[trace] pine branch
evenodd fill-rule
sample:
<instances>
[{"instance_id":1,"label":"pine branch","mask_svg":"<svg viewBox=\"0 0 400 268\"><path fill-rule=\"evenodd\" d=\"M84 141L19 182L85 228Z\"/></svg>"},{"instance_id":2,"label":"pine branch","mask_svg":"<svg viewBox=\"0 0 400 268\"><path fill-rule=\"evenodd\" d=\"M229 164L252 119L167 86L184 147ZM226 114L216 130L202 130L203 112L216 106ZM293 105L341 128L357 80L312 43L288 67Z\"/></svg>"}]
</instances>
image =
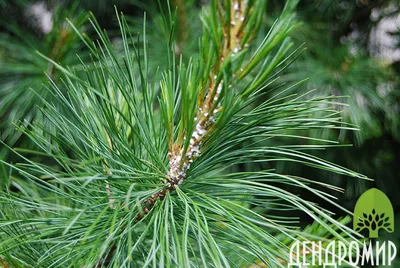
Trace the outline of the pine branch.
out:
<instances>
[{"instance_id":1,"label":"pine branch","mask_svg":"<svg viewBox=\"0 0 400 268\"><path fill-rule=\"evenodd\" d=\"M2 268L9 268L9 267L5 261L4 262L3 258L0 257L0 264Z\"/></svg>"},{"instance_id":2,"label":"pine branch","mask_svg":"<svg viewBox=\"0 0 400 268\"><path fill-rule=\"evenodd\" d=\"M42 151L15 150L22 163L12 165L0 160L4 164L12 168L11 183L20 191L0 193L1 237L0 252L7 262L14 260L23 267L108 266L113 267L176 266L180 267L203 266L223 267L252 265L258 262L271 267L280 267L289 257L287 246L295 239L311 235L296 229L298 220L286 211L299 211L309 216L328 235L345 241L358 235L345 225L332 218L332 213L291 190L295 188L309 192L317 198L336 206L329 192L342 190L327 184L279 172L271 168L271 163L288 162L358 178L366 177L307 153L310 148L301 142L311 138L315 143L313 150L337 145L335 141L307 137L301 134L306 129L353 129L352 125L341 122L338 112L325 107L337 102L335 97L309 98L305 95L284 95L302 82L291 85L278 84L277 76L299 52L290 53L291 43L288 36L296 26L294 15L295 1L289 1L284 11L261 43L255 44L265 9L266 1L248 1L249 7L230 1L212 1L202 16L204 30L199 43L199 55L185 63L182 59L177 65L172 41L169 45L167 69L159 77L149 70L151 57L145 32L138 40L132 36L124 16L118 16L121 33L122 56L93 17L91 22L99 37L94 43L72 26L91 52L92 62L83 62L79 72L51 61L62 74L66 93L53 81L48 88L54 97L51 101L43 99L41 112L52 126L36 122L20 129L34 141ZM37 153L55 161L60 168L36 162L28 156ZM170 25L172 35L175 22L172 16L165 19L165 25ZM260 169L239 168L256 162Z\"/></svg>"},{"instance_id":3,"label":"pine branch","mask_svg":"<svg viewBox=\"0 0 400 268\"><path fill-rule=\"evenodd\" d=\"M168 151L170 169L168 175L167 182L167 186L153 195L144 202L145 206L143 213L139 216L137 220L142 219L153 207L158 199L163 200L167 192L173 190L183 182L190 167L194 160L200 155L200 151L206 137L215 125L217 114L224 108L221 105L221 94L224 81L218 78L224 74L220 71L222 67L230 62L230 57L233 57L242 50L241 45L245 34L246 23L252 18L254 6L250 5L246 5L247 1L233 1L230 8L221 2L217 1L219 18L221 22L223 30L223 49L219 49L217 60L212 64L214 67L210 74L212 78L204 100L201 94L205 91L201 90L198 98L200 102L196 116L194 119L195 125L194 130L190 136L189 146L185 149L185 139L169 145L169 153ZM250 39L258 33L252 32L246 42L252 41ZM230 81L237 75L234 74L226 80ZM181 132L182 137L187 137L187 132ZM224 24L224 19L228 17L228 23ZM227 87L232 88L231 83ZM245 21L245 15L247 16Z\"/></svg>"}]
</instances>

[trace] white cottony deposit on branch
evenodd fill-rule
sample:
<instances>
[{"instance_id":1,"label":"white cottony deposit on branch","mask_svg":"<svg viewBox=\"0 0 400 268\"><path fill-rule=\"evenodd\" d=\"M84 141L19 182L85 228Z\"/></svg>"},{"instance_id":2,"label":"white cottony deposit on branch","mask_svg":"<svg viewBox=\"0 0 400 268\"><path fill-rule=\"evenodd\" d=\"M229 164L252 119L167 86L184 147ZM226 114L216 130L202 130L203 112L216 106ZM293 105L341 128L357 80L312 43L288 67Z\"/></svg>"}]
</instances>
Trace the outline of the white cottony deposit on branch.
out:
<instances>
[{"instance_id":1,"label":"white cottony deposit on branch","mask_svg":"<svg viewBox=\"0 0 400 268\"><path fill-rule=\"evenodd\" d=\"M217 114L218 114L219 110L215 109L212 111L207 111L211 108L206 103L203 107L198 109L198 115L194 119L196 123L195 127L190 139L188 148L184 157L183 158L184 150L182 147L177 154L169 153L170 161L170 170L168 174L169 182L172 184L177 185L181 184L185 177L190 166L194 159L200 155L200 149L204 141L204 138L208 132L211 126L215 123ZM212 103L218 100L220 94L222 90L222 80L218 85ZM211 97L208 93L205 99L207 102ZM214 80L216 80L217 76L214 76ZM220 107L220 104L217 105Z\"/></svg>"}]
</instances>

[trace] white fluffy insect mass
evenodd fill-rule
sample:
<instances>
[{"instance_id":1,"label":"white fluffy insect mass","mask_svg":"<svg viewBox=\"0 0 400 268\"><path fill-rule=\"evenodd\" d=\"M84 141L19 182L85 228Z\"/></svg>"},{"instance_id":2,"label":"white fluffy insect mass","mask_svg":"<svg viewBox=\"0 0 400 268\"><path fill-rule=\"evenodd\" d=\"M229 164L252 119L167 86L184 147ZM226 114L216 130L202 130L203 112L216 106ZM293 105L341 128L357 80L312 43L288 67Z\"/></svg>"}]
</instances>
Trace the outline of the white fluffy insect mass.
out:
<instances>
[{"instance_id":1,"label":"white fluffy insect mass","mask_svg":"<svg viewBox=\"0 0 400 268\"><path fill-rule=\"evenodd\" d=\"M185 177L190 166L194 159L200 155L200 149L203 143L204 138L208 131L207 128L211 125L215 123L217 114L219 113L218 108L222 106L219 103L217 109L215 109L211 112L207 111L210 107L206 104L204 106L204 114L203 112L203 108L198 108L198 115L193 119L196 123L194 130L191 136L188 148L185 155L183 160L184 149L182 147L179 152L180 153L174 154L170 153L170 169L168 173L169 182L175 185L181 184ZM216 91L213 101L217 101L222 90L223 80L218 85ZM208 93L205 99L208 100L210 95ZM214 79L215 81L217 77L215 75Z\"/></svg>"}]
</instances>

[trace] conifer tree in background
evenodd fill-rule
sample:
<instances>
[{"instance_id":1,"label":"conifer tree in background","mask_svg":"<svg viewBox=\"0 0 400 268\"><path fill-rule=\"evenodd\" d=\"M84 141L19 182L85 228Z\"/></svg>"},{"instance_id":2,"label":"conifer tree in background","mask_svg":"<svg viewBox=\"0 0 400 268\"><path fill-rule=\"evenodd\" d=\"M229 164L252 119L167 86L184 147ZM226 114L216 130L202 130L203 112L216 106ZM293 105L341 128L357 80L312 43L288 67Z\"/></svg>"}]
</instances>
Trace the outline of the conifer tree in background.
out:
<instances>
[{"instance_id":1,"label":"conifer tree in background","mask_svg":"<svg viewBox=\"0 0 400 268\"><path fill-rule=\"evenodd\" d=\"M288 81L297 81L307 76L310 80L294 90L298 93L316 89L313 94L321 96L338 95L341 102L349 104L339 106L333 105L332 109L342 111L343 121L357 125L358 131L327 129L317 131L310 129L308 134L314 137L332 139L339 136L339 141L349 144L353 144L353 148L347 148L315 152L315 154L374 178L374 183L361 180L348 180L340 176L304 169L300 170L293 165L281 164L281 169L325 180L329 180L333 184L346 189L346 198L342 201L350 208L354 207L356 199L369 188L376 187L384 191L390 198L393 204L400 205L400 199L397 193L400 186L399 173L395 163L400 162L400 97L399 76L394 67L398 65L399 57L396 51L396 38L387 38L396 32L376 33L382 23L391 25L396 28L400 6L399 2L387 0L377 1L321 1L308 0L300 2L298 9L299 20L305 23L292 35L296 44L306 43L307 50L293 63L281 79ZM376 53L376 44L384 41L389 42L388 47L379 48L390 55L383 56ZM385 39L380 37L386 35Z\"/></svg>"},{"instance_id":2,"label":"conifer tree in background","mask_svg":"<svg viewBox=\"0 0 400 268\"><path fill-rule=\"evenodd\" d=\"M21 114L19 120L28 119L26 111L38 114L37 120L18 127L35 145L38 150L16 149L13 155L19 159L18 165L0 160L7 168L3 175L8 185L0 195L0 265L15 267L200 267L248 267L254 265L285 268L289 259L289 247L294 239L328 237L345 241L356 236L354 232L328 210L318 205L316 199L349 214L331 195L342 190L323 181L310 180L273 167L289 163L347 177L366 178L361 175L307 153L309 149L322 149L337 144L335 136L332 140L310 136L309 130L353 130L354 126L342 121L338 112L329 107L340 105L340 98L333 96L318 97L315 93L294 93L304 82L301 77L283 85L279 77L299 54L303 48L294 46L289 36L298 31L294 12L296 1L288 1L279 17L264 35L266 1L216 1L210 3L196 19L195 12L185 15L192 19L201 20L203 27L199 40L188 35L197 33L183 33L185 18L175 8L181 1L173 1L165 6L167 12L155 14L144 20L139 34L136 20L117 13L119 39L111 38L102 28L93 16L90 21L94 30L82 28L79 20L60 25L72 30L74 47L85 44L73 60L74 51L66 48L69 61L63 61L51 54L40 52L56 73L43 88L36 82L25 82L37 86L37 101ZM315 224L299 230L297 211L307 215ZM9 151L14 144L6 140L3 147ZM156 52L158 45L165 47L165 53ZM186 22L188 26L196 28L196 21ZM93 32L98 35L90 40L88 32ZM302 190L302 195L295 194L294 188ZM16 100L15 96L3 95L12 100Z\"/></svg>"},{"instance_id":3,"label":"conifer tree in background","mask_svg":"<svg viewBox=\"0 0 400 268\"><path fill-rule=\"evenodd\" d=\"M83 47L81 42L70 26L66 23L65 18L69 18L74 22L75 26L81 29L86 17L85 13L78 9L77 4L72 4L67 8L55 7L54 12L50 11L43 2L31 3L19 0L13 7L22 10L30 25L23 27L16 21L3 21L2 25L6 30L0 33L0 47L2 63L0 67L1 86L0 93L0 138L11 146L17 143L22 147L29 147L33 145L26 139L20 138L22 133L15 131L15 124L27 124L33 120L43 121L42 115L38 113L36 107L40 102L40 97L47 99L52 97L43 85L50 78L58 82L60 74L41 54L57 62L72 66L79 64L79 59L76 55ZM4 157L8 151L1 147L0 156ZM85 54L81 52L79 57L84 58Z\"/></svg>"}]
</instances>

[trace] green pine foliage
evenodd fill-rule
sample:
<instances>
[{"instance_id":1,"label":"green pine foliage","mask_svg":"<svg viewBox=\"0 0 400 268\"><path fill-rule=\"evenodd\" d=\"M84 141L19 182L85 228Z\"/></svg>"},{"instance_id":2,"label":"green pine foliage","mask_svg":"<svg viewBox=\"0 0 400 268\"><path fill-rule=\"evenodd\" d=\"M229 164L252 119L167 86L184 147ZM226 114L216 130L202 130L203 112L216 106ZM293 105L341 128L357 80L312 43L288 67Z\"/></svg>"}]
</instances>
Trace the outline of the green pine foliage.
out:
<instances>
[{"instance_id":1,"label":"green pine foliage","mask_svg":"<svg viewBox=\"0 0 400 268\"><path fill-rule=\"evenodd\" d=\"M163 17L163 26L167 29L165 69L154 69L146 33L146 19L140 35L132 32L123 14L118 16L123 52L121 56L93 16L90 21L98 35L97 40L91 40L73 23L69 24L90 52L91 60L81 60L81 66L73 68L47 56L48 61L60 74L59 83L51 79L45 89L50 98L38 93L41 102L36 111L45 119L18 128L38 146L38 151L23 149L13 150L20 158L20 163L12 165L4 161L0 161L11 168L8 187L0 195L0 254L2 262L15 267L226 267L245 267L260 263L270 267L285 267L289 257L288 247L293 239L311 237L331 237L344 241L358 236L345 223L334 220L333 213L306 197L293 194L287 187L298 188L348 213L335 202L332 192L342 190L327 183L315 181L268 168L259 170L237 168L250 163L274 164L286 162L356 178L367 179L359 174L309 154L308 150L336 146L338 142L302 135L308 129L355 129L352 125L342 122L340 114L332 105L341 105L336 96L312 97L308 94L286 94L303 82L280 83L279 75L292 61L301 49L294 48L289 36L297 27L294 9L297 1L288 1L280 16L260 42L258 38L267 1L213 1L202 13L203 32L198 41L198 52L185 60L176 53L176 27L178 19L174 8L169 8L169 14ZM316 222L303 230L299 228L298 218L287 215L299 211ZM48 160L45 164L32 160L31 155L39 155ZM312 146L301 142L313 140Z\"/></svg>"},{"instance_id":2,"label":"green pine foliage","mask_svg":"<svg viewBox=\"0 0 400 268\"><path fill-rule=\"evenodd\" d=\"M400 133L399 100L400 92L398 70L394 69L398 63L393 63L374 55L373 50L374 42L379 41L373 34L381 20L392 18L398 13L399 1L370 1L366 2L352 1L310 1L299 2L298 11L299 19L303 22L302 26L291 35L297 45L305 43L306 49L287 70L281 79L293 82L308 76L308 82L293 90L299 94L315 89L313 95L318 96L338 95L338 101L349 105L332 105L331 108L342 112L343 121L356 125L358 130L352 131L333 129L314 130L310 129L306 135L327 139L337 139L341 142L351 144L353 148L346 148L313 152L314 154L367 175L375 181L350 180L332 173L317 172L292 165L281 163L279 169L317 179L326 180L335 185L346 189L345 198L341 201L348 206L365 191L372 187L376 187L384 191L390 198L393 203L400 204L397 192L399 185L399 174L395 163L399 161L399 141Z\"/></svg>"},{"instance_id":3,"label":"green pine foliage","mask_svg":"<svg viewBox=\"0 0 400 268\"><path fill-rule=\"evenodd\" d=\"M40 104L40 99L37 95L45 99L51 98L51 94L42 86L50 78L58 83L58 79L61 74L48 60L44 59L43 55L58 63L62 63L69 66L77 65L81 61L75 56L83 47L81 42L71 27L66 22L64 18L68 17L73 21L75 26L81 29L87 16L79 9L75 3L66 8L62 7L55 8L52 14L52 24L49 33L44 33L39 29L18 26L17 22L2 21L1 25L6 29L0 33L0 47L2 64L0 66L0 138L7 141L10 146L20 141L25 146L29 146L26 141L20 139L21 133L15 132L15 124L27 124L34 120L44 121L42 115L37 112L36 106ZM11 7L26 11L30 6L24 0L14 4L8 3ZM82 58L87 56L83 53L79 53ZM0 150L0 155L5 153L4 150ZM28 17L34 22L36 18Z\"/></svg>"},{"instance_id":4,"label":"green pine foliage","mask_svg":"<svg viewBox=\"0 0 400 268\"><path fill-rule=\"evenodd\" d=\"M342 108L344 121L356 124L361 131L340 133L341 140L352 143L359 146L368 140L381 136L386 132L393 133L394 137L398 136L398 119L395 115L396 107L391 103L393 99L393 84L396 80L395 72L385 62L368 56L366 51L350 40L345 44L338 45L333 36L325 36L329 26L319 23L319 31L315 30L316 26L310 22L309 25L303 25L302 30L297 35L298 42L306 42L307 50L291 67L284 79L290 81L297 81L307 75L309 81L303 89L304 93L312 89L318 89L318 94L327 96L332 95L343 96L343 102L350 104L346 108L342 106L332 108L337 109ZM325 136L329 137L331 133L317 133L319 137ZM311 35L315 39L308 40ZM381 120L384 114L385 119Z\"/></svg>"}]
</instances>

